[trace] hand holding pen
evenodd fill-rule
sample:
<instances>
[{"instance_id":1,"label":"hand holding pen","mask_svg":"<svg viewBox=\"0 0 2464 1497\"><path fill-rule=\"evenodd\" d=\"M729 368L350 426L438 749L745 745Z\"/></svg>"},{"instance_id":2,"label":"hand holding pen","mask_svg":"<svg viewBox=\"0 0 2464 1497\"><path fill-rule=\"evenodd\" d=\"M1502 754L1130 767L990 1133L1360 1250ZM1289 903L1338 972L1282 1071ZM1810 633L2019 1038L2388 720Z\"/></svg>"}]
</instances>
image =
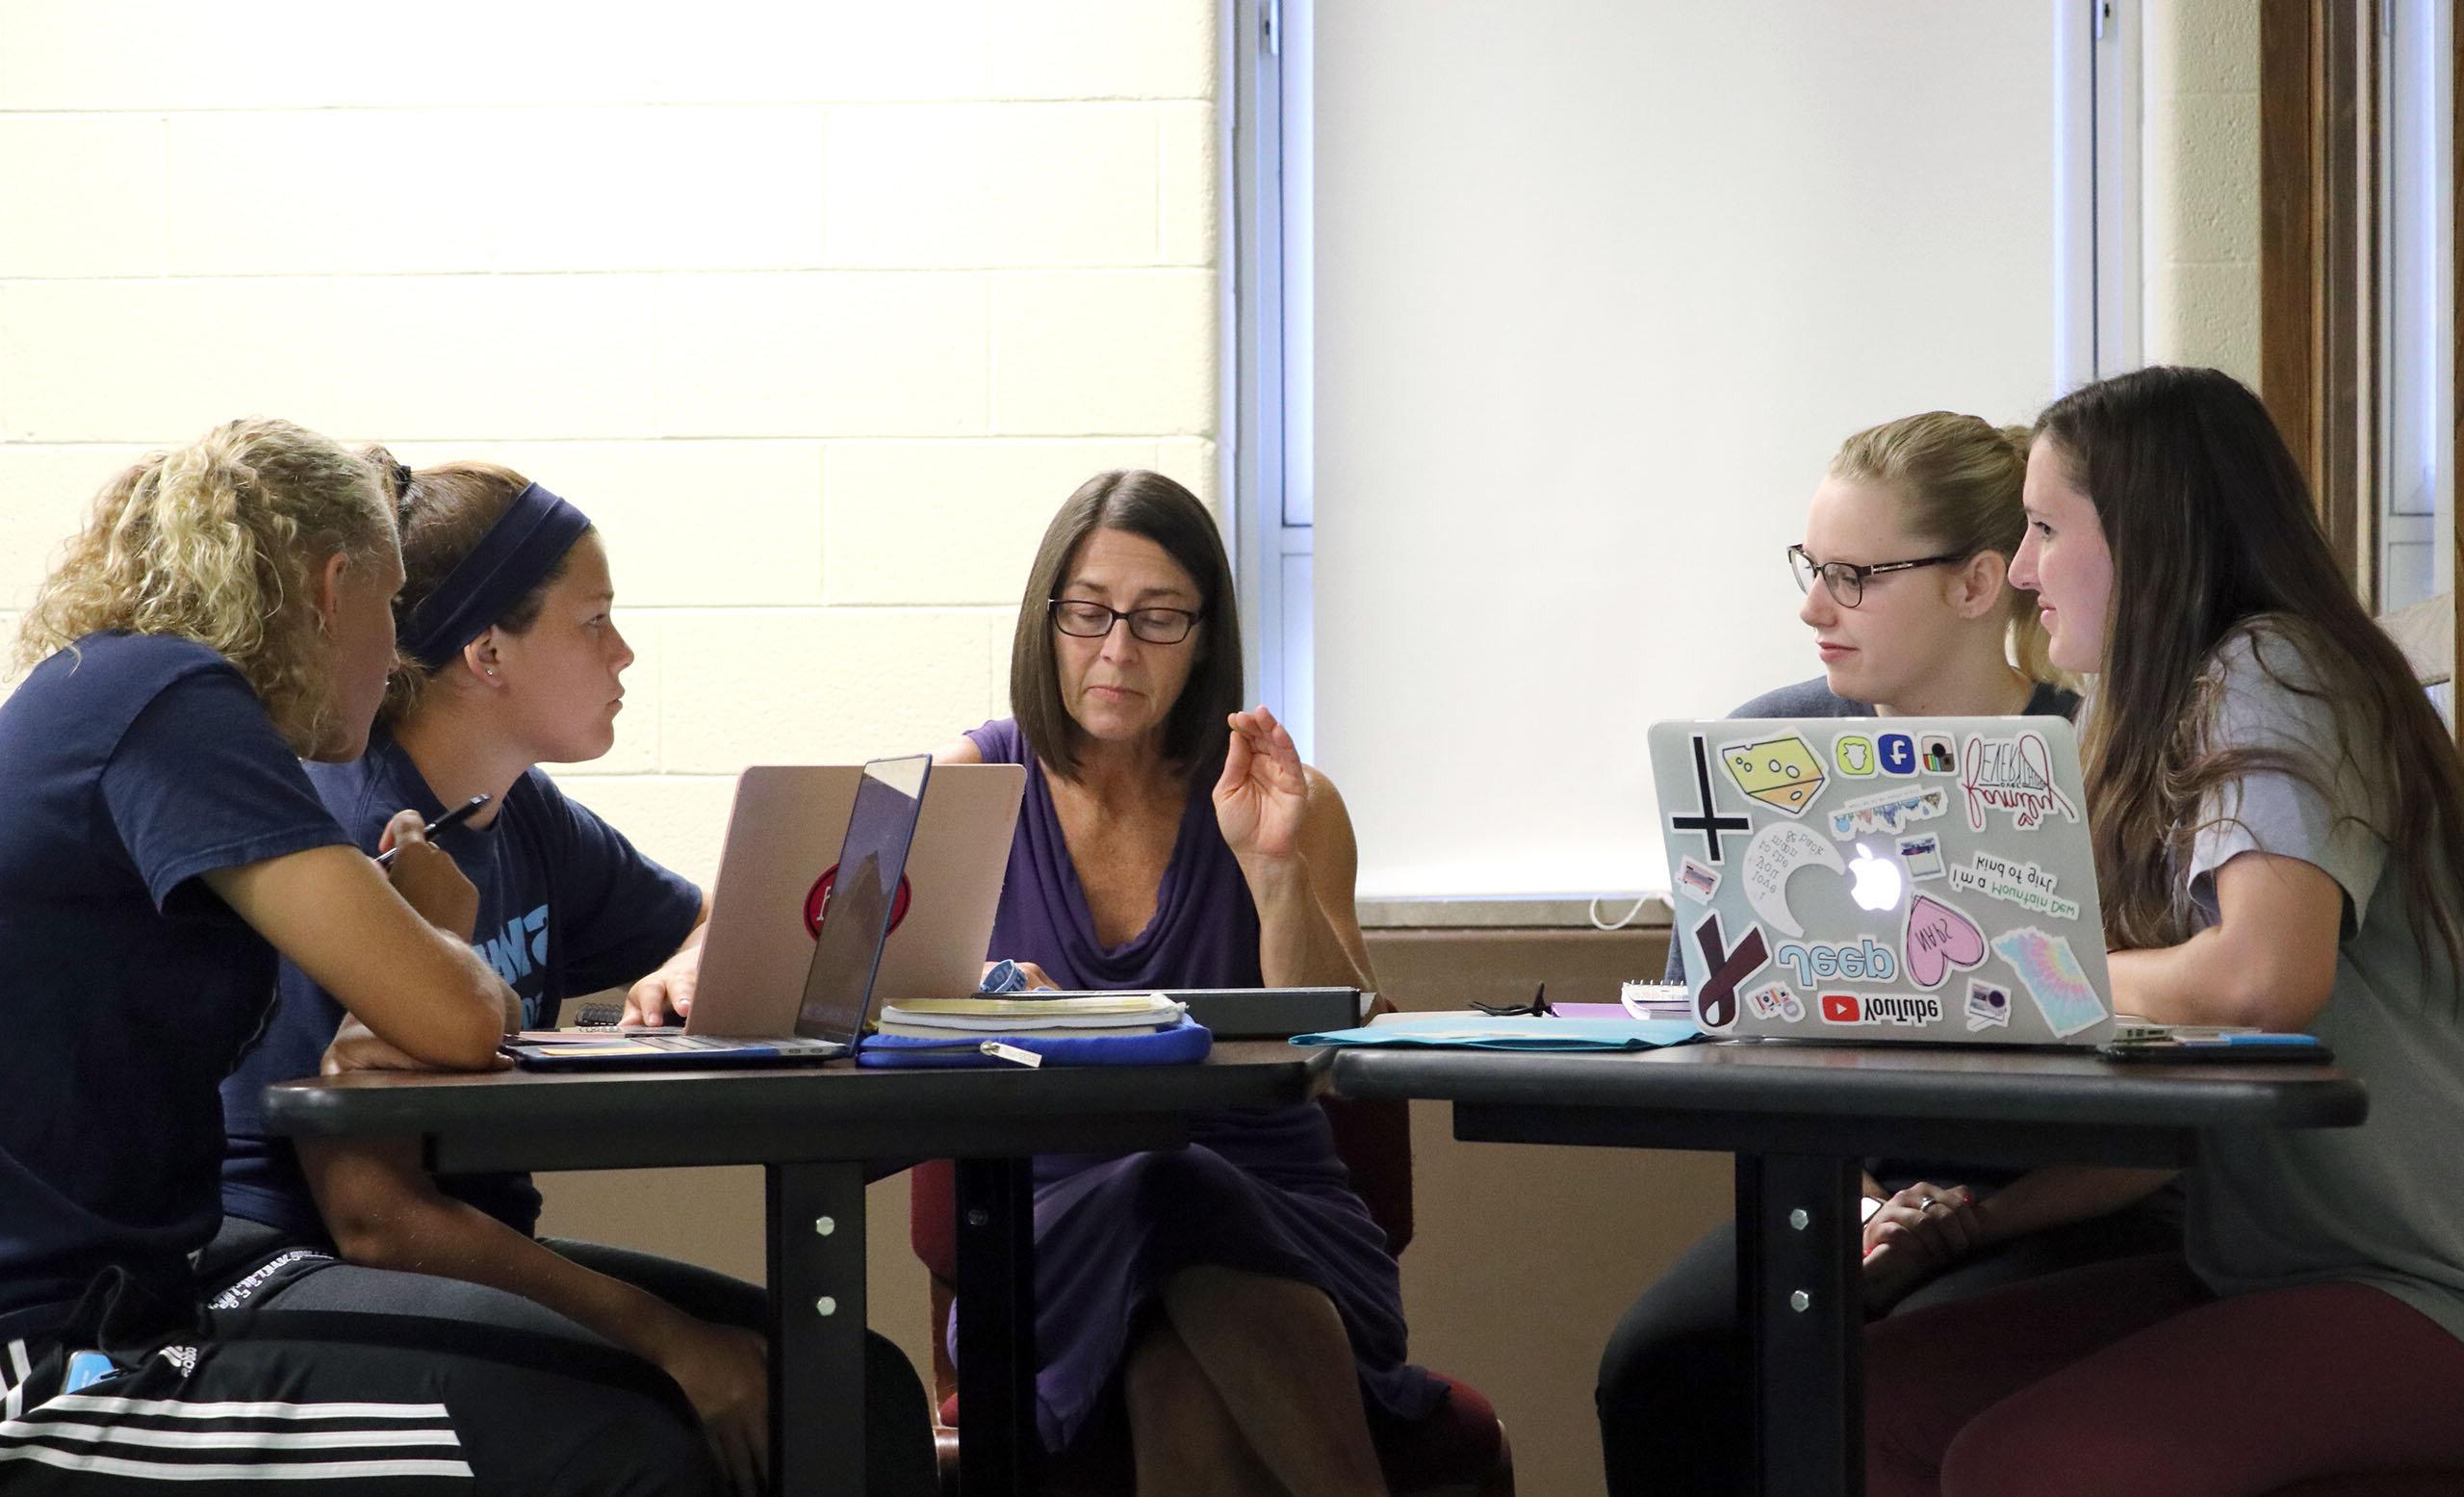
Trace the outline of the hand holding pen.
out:
<instances>
[{"instance_id":1,"label":"hand holding pen","mask_svg":"<svg viewBox=\"0 0 2464 1497\"><path fill-rule=\"evenodd\" d=\"M415 840L431 840L441 832L462 824L488 803L492 797L482 792L446 813L436 820L421 826L416 839L397 835L397 827L404 816L415 816L415 813L406 811L398 814L387 828L386 837L393 843L375 856L375 861L380 867L390 868L404 846Z\"/></svg>"},{"instance_id":2,"label":"hand holding pen","mask_svg":"<svg viewBox=\"0 0 2464 1497\"><path fill-rule=\"evenodd\" d=\"M468 942L477 916L477 891L449 857L428 839L434 834L466 819L487 802L488 796L476 796L430 824L424 824L419 812L406 810L397 814L386 828L376 860L400 896L430 924Z\"/></svg>"}]
</instances>

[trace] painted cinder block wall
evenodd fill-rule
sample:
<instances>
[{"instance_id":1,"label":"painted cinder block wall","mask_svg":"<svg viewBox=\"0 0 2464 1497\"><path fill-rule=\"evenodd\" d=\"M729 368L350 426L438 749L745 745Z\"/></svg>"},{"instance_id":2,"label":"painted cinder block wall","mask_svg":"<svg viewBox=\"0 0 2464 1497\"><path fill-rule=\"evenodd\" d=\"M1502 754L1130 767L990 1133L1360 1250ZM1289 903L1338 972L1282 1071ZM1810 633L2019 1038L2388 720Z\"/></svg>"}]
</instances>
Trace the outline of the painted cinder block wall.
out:
<instances>
[{"instance_id":1,"label":"painted cinder block wall","mask_svg":"<svg viewBox=\"0 0 2464 1497\"><path fill-rule=\"evenodd\" d=\"M1213 502L1218 487L1216 8L1212 0L1078 0L1060 8L984 0L698 5L683 36L651 9L607 11L577 29L547 6L447 4L416 21L365 6L0 3L0 627L9 628L99 482L131 458L241 413L276 413L422 464L460 456L504 461L585 507L608 539L623 626L638 653L613 754L556 772L651 852L699 879L714 871L732 774L751 761L842 761L930 745L1006 709L1006 658L1023 570L1051 510L1085 477L1111 466L1159 467Z\"/></svg>"},{"instance_id":2,"label":"painted cinder block wall","mask_svg":"<svg viewBox=\"0 0 2464 1497\"><path fill-rule=\"evenodd\" d=\"M2259 374L2259 7L2251 0L2147 0L2143 10L2142 151L2143 343L2146 361L2213 365L2256 387Z\"/></svg>"}]
</instances>

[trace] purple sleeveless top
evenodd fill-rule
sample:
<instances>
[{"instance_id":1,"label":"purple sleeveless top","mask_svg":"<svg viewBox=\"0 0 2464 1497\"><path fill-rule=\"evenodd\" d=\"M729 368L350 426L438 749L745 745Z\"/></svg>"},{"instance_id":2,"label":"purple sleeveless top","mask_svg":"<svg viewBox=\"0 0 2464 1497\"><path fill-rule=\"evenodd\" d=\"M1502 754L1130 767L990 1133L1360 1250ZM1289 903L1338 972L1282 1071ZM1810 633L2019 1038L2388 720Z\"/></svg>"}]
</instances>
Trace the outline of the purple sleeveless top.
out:
<instances>
[{"instance_id":1,"label":"purple sleeveless top","mask_svg":"<svg viewBox=\"0 0 2464 1497\"><path fill-rule=\"evenodd\" d=\"M1180 1267L1209 1262L1303 1281L1325 1291L1346 1327L1368 1407L1395 1419L1422 1419L1443 1397L1443 1386L1408 1362L1396 1263L1341 1162L1323 1108L1302 1103L1193 1113L1187 1150L1110 1156L1045 1155L1036 1158L1038 1421L1046 1449L1063 1450L1086 1428L1155 1295ZM1117 948L1101 945L1041 768L1013 720L996 720L967 734L987 761L1027 764L1026 789L988 955L1036 962L1060 985L1078 989L1259 987L1260 920L1244 874L1219 830L1209 794L1194 784L1148 927Z\"/></svg>"},{"instance_id":2,"label":"purple sleeveless top","mask_svg":"<svg viewBox=\"0 0 2464 1497\"><path fill-rule=\"evenodd\" d=\"M967 734L988 762L1026 764L1030 770L988 956L1035 961L1063 988L1090 990L1154 988L1246 988L1262 986L1259 917L1240 865L1219 831L1209 795L1193 785L1149 925L1122 946L1101 946L1044 775L1013 719L988 722Z\"/></svg>"}]
</instances>

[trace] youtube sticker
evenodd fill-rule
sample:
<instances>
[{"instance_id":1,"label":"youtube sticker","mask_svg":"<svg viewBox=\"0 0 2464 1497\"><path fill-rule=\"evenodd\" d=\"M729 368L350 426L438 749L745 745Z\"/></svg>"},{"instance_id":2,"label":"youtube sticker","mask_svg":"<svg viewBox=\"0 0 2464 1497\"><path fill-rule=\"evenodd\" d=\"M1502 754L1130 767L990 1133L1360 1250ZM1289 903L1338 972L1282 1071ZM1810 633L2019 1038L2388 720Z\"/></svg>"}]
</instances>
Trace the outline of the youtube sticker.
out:
<instances>
[{"instance_id":1,"label":"youtube sticker","mask_svg":"<svg viewBox=\"0 0 2464 1497\"><path fill-rule=\"evenodd\" d=\"M1886 1023L1903 1027L1920 1027L1940 1021L1944 1013L1940 998L1932 994L1824 994L1819 996L1819 1010L1824 1022L1843 1025Z\"/></svg>"}]
</instances>

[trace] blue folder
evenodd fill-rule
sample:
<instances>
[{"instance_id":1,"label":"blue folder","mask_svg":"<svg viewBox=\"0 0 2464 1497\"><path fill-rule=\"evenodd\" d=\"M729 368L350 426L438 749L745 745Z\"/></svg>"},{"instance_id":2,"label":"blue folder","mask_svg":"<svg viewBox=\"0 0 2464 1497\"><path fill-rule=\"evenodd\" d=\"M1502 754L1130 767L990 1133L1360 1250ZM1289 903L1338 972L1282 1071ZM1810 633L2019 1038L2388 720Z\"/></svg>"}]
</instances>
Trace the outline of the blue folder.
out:
<instances>
[{"instance_id":1,"label":"blue folder","mask_svg":"<svg viewBox=\"0 0 2464 1497\"><path fill-rule=\"evenodd\" d=\"M983 1050L985 1041L1039 1054L1046 1065L1158 1065L1194 1064L1203 1061L1211 1049L1212 1033L1184 1015L1176 1025L1156 1029L1096 1030L1049 1030L1026 1033L967 1032L948 1038L876 1034L863 1037L857 1049L857 1064L870 1068L910 1068L986 1067L1016 1064Z\"/></svg>"}]
</instances>

